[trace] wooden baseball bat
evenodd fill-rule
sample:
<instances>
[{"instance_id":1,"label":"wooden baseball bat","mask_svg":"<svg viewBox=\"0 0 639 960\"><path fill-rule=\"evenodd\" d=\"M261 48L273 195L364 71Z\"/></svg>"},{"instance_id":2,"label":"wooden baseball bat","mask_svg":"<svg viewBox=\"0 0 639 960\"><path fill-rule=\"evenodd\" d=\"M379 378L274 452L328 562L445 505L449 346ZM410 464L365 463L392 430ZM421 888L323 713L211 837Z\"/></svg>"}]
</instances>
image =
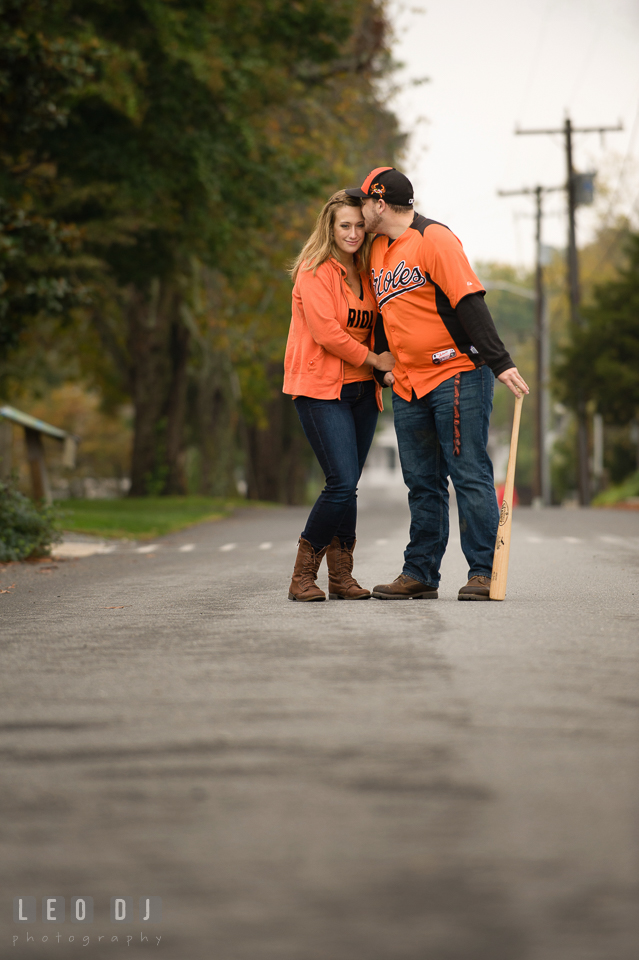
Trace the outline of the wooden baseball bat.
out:
<instances>
[{"instance_id":1,"label":"wooden baseball bat","mask_svg":"<svg viewBox=\"0 0 639 960\"><path fill-rule=\"evenodd\" d=\"M504 494L499 519L499 524L496 539L490 591L490 600L504 600L506 593L512 521L514 483L519 431L523 399L522 395L515 399L514 415Z\"/></svg>"}]
</instances>

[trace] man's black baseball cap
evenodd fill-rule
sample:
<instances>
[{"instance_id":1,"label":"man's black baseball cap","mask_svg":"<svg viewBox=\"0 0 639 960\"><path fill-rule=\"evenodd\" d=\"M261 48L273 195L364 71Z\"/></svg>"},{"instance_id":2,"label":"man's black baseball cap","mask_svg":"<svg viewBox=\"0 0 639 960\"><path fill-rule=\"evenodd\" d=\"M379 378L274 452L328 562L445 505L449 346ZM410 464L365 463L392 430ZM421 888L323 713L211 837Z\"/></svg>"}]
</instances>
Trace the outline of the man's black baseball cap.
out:
<instances>
[{"instance_id":1,"label":"man's black baseball cap","mask_svg":"<svg viewBox=\"0 0 639 960\"><path fill-rule=\"evenodd\" d=\"M413 205L414 199L414 193L412 185L408 178L394 168L388 167L379 167L370 172L362 184L361 188L347 188L345 192L350 196L362 198L367 198L371 197L378 200L382 199L389 203L401 206Z\"/></svg>"}]
</instances>

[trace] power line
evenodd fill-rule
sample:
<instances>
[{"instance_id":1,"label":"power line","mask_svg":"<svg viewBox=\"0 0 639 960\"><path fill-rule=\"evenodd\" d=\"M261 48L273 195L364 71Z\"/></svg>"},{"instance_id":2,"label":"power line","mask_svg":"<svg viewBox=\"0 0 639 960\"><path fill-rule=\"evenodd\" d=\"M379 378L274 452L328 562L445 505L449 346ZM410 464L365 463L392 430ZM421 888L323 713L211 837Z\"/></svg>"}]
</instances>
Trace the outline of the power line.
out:
<instances>
[{"instance_id":1,"label":"power line","mask_svg":"<svg viewBox=\"0 0 639 960\"><path fill-rule=\"evenodd\" d=\"M535 239L536 251L535 292L528 291L522 292L512 284L504 284L502 288L511 287L511 291L532 297L535 301L536 378L535 401L535 445L536 451L533 490L534 501L549 507L551 503L551 489L550 466L546 442L550 426L550 352L549 329L543 280L543 261L542 238L543 198L546 194L563 190L565 186L545 187L539 185L534 188L524 188L517 190L497 190L498 195L503 197L527 195L536 197L536 220Z\"/></svg>"},{"instance_id":2,"label":"power line","mask_svg":"<svg viewBox=\"0 0 639 960\"><path fill-rule=\"evenodd\" d=\"M572 107L576 95L582 82L583 78L597 48L607 28L607 24L603 28L599 21L595 26L593 36L586 54L578 71L577 76L568 100L568 107Z\"/></svg>"},{"instance_id":3,"label":"power line","mask_svg":"<svg viewBox=\"0 0 639 960\"><path fill-rule=\"evenodd\" d=\"M563 134L566 159L566 179L565 188L567 200L568 218L567 270L569 290L571 323L577 328L583 324L579 307L580 301L579 266L576 239L576 208L579 202L577 191L581 183L573 162L573 135L577 133L599 133L602 137L605 132L615 132L623 129L621 122L614 126L574 127L568 115L562 128L549 128L523 130L516 127L515 134L520 135L550 135ZM590 471L588 451L588 430L585 399L581 396L577 398L578 472L579 501L583 507L590 503Z\"/></svg>"},{"instance_id":4,"label":"power line","mask_svg":"<svg viewBox=\"0 0 639 960\"><path fill-rule=\"evenodd\" d=\"M535 46L529 68L518 113L522 118L528 106L528 102L545 40L550 14L553 8L557 5L556 0L548 0L539 27ZM512 146L508 151L500 179L503 181L507 177L510 167L512 159Z\"/></svg>"},{"instance_id":5,"label":"power line","mask_svg":"<svg viewBox=\"0 0 639 960\"><path fill-rule=\"evenodd\" d=\"M632 154L636 135L639 130L639 101L631 130L627 149L621 165L616 187L612 194L608 204L607 210L603 216L604 223L607 223L613 210L614 205L618 198L625 175L628 162ZM594 278L602 265L606 262L617 242L619 237L619 231L617 231L600 256L594 267L589 271L588 279ZM630 205L629 209L631 217L639 201L639 193Z\"/></svg>"},{"instance_id":6,"label":"power line","mask_svg":"<svg viewBox=\"0 0 639 960\"><path fill-rule=\"evenodd\" d=\"M636 135L639 129L639 101L631 130L627 149L621 164L616 186L611 196L605 216L606 220L609 216L620 192L626 173L627 164L632 154Z\"/></svg>"}]
</instances>

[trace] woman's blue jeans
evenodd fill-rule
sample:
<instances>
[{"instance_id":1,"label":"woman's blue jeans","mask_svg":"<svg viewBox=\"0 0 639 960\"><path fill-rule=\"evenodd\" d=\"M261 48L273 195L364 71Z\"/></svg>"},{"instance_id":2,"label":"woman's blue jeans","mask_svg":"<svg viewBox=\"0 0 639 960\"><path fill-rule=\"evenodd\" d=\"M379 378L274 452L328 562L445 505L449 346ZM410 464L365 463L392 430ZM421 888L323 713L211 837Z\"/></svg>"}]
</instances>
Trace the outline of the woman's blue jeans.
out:
<instances>
[{"instance_id":1,"label":"woman's blue jeans","mask_svg":"<svg viewBox=\"0 0 639 960\"><path fill-rule=\"evenodd\" d=\"M317 550L327 546L336 534L342 544L352 545L356 535L357 507L357 487L375 432L378 414L374 380L344 384L339 399L325 400L299 396L294 402L304 431L325 475L326 484L313 507L301 536Z\"/></svg>"},{"instance_id":2,"label":"woman's blue jeans","mask_svg":"<svg viewBox=\"0 0 639 960\"><path fill-rule=\"evenodd\" d=\"M453 455L454 427L453 416L454 376L418 400L415 395L408 402L393 393L394 419L404 480L409 490L409 503L411 516L410 541L404 553L403 573L427 585L437 586L440 579L440 565L447 545L449 533L449 509L448 476L456 491L462 549L469 566L469 577L477 575L491 576L495 541L499 518L492 464L487 452L488 430L494 391L494 375L486 365L472 371L462 372L460 380L460 414L461 448L459 456Z\"/></svg>"}]
</instances>

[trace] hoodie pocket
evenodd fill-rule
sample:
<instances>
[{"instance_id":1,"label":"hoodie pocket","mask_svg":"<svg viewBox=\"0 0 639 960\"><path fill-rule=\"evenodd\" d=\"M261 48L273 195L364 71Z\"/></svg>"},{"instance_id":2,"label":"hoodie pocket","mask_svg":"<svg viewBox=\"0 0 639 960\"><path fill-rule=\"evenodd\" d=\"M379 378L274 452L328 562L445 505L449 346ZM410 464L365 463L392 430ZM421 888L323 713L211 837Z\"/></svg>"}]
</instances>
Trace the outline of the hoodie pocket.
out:
<instances>
[{"instance_id":1,"label":"hoodie pocket","mask_svg":"<svg viewBox=\"0 0 639 960\"><path fill-rule=\"evenodd\" d=\"M324 352L322 347L307 363L307 369L309 373L313 373L322 367L322 360Z\"/></svg>"}]
</instances>

